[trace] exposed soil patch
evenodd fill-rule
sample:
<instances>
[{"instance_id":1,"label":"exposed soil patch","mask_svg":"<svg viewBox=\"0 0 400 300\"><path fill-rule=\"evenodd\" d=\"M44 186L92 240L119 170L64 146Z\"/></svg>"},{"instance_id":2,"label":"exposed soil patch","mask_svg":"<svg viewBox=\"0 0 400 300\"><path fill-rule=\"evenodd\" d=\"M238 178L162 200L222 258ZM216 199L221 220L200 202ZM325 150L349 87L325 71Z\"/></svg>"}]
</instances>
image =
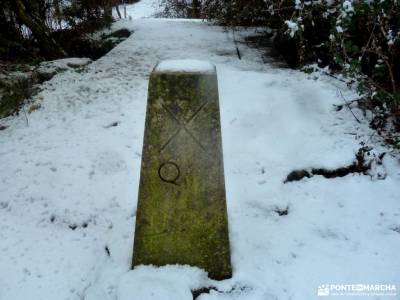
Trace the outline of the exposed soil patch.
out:
<instances>
[{"instance_id":1,"label":"exposed soil patch","mask_svg":"<svg viewBox=\"0 0 400 300\"><path fill-rule=\"evenodd\" d=\"M88 224L87 222L83 222L82 224L74 224L76 223L68 225L68 227L72 230L76 230L78 228L85 228L89 225Z\"/></svg>"},{"instance_id":2,"label":"exposed soil patch","mask_svg":"<svg viewBox=\"0 0 400 300\"><path fill-rule=\"evenodd\" d=\"M382 160L386 153L382 153L377 156L375 155L371 155L371 148L367 147L363 147L358 150L355 156L355 160L352 164L335 169L315 168L303 169L299 170L295 170L289 173L287 177L284 181L284 183L295 181L299 181L305 178L310 178L316 175L319 175L328 178L344 177L345 176L353 173L357 173L366 175L375 176L379 179L384 179L387 175L384 173L377 173L371 172L372 168L378 165L382 165Z\"/></svg>"},{"instance_id":3,"label":"exposed soil patch","mask_svg":"<svg viewBox=\"0 0 400 300\"><path fill-rule=\"evenodd\" d=\"M400 226L398 226L396 227L390 229L395 232L400 234Z\"/></svg>"},{"instance_id":4,"label":"exposed soil patch","mask_svg":"<svg viewBox=\"0 0 400 300\"><path fill-rule=\"evenodd\" d=\"M272 63L270 62L278 63L279 67L285 68L288 67L287 63L275 46L274 42L274 38L276 34L276 32L272 30L265 30L267 31L262 31L245 37L244 40L247 46L258 49L262 54L262 59L264 63Z\"/></svg>"},{"instance_id":5,"label":"exposed soil patch","mask_svg":"<svg viewBox=\"0 0 400 300\"><path fill-rule=\"evenodd\" d=\"M205 294L209 294L211 290L218 291L218 289L214 287L204 287L199 289L193 290L192 289L193 300L197 299L200 295Z\"/></svg>"},{"instance_id":6,"label":"exposed soil patch","mask_svg":"<svg viewBox=\"0 0 400 300\"><path fill-rule=\"evenodd\" d=\"M205 287L204 287L194 290L192 290L193 300L197 299L197 298L203 294L209 294L212 290L222 294L233 294L235 293L240 294L247 291L251 290L251 288L247 286L243 286L235 285L230 290L226 291L222 291L218 290L219 289L213 286Z\"/></svg>"},{"instance_id":7,"label":"exposed soil patch","mask_svg":"<svg viewBox=\"0 0 400 300\"><path fill-rule=\"evenodd\" d=\"M278 214L280 216L284 216L288 215L289 211L289 207L287 207L283 209L282 208L278 208L274 209L274 212Z\"/></svg>"},{"instance_id":8,"label":"exposed soil patch","mask_svg":"<svg viewBox=\"0 0 400 300\"><path fill-rule=\"evenodd\" d=\"M73 231L77 229L87 228L91 220L82 222L83 223L67 223L66 221L62 220L58 220L56 216L55 215L51 215L50 218L50 222L54 224L55 222L65 224L67 225L69 229L73 230Z\"/></svg>"},{"instance_id":9,"label":"exposed soil patch","mask_svg":"<svg viewBox=\"0 0 400 300\"><path fill-rule=\"evenodd\" d=\"M108 125L104 126L105 129L112 128L110 127L115 127L119 125L119 122L115 121L117 122L114 122Z\"/></svg>"}]
</instances>

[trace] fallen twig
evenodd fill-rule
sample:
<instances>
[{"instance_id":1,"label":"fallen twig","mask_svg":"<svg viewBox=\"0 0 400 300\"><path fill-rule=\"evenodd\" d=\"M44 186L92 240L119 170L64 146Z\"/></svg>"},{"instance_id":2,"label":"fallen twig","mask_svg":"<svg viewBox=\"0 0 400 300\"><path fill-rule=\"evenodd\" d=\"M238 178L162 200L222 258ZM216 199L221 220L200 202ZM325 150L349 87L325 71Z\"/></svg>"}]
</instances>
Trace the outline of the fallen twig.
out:
<instances>
[{"instance_id":1,"label":"fallen twig","mask_svg":"<svg viewBox=\"0 0 400 300\"><path fill-rule=\"evenodd\" d=\"M339 92L342 98L345 103L345 105L346 105L353 116L358 123L362 123L361 122L357 117L352 110L350 106L350 103L348 103L340 90L339 91Z\"/></svg>"}]
</instances>

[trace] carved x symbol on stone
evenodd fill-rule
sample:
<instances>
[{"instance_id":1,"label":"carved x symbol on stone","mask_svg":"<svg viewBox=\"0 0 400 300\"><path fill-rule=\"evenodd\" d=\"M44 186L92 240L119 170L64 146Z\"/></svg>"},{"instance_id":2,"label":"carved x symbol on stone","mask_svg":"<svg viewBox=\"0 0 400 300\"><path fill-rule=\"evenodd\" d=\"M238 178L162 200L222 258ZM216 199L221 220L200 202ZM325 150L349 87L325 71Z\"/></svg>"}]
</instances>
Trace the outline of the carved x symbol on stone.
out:
<instances>
[{"instance_id":1,"label":"carved x symbol on stone","mask_svg":"<svg viewBox=\"0 0 400 300\"><path fill-rule=\"evenodd\" d=\"M184 130L193 140L203 151L207 151L204 147L200 142L187 127L195 118L198 114L205 106L208 102L206 101L186 120L182 118L184 120L179 120L175 115L168 107L163 104L161 104L165 111L176 121L179 126L178 130L173 134L161 148L161 151L165 149L174 139L180 132L182 130Z\"/></svg>"}]
</instances>

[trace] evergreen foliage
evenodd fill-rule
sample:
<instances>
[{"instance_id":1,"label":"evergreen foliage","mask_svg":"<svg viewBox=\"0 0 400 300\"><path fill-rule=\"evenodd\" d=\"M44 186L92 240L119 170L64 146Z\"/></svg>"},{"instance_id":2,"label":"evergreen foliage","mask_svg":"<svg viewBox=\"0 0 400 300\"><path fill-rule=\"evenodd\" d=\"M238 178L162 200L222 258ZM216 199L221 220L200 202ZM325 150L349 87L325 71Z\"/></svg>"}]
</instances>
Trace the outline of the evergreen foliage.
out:
<instances>
[{"instance_id":1,"label":"evergreen foliage","mask_svg":"<svg viewBox=\"0 0 400 300\"><path fill-rule=\"evenodd\" d=\"M72 0L68 1L62 0L4 0L0 2L0 59L7 60L26 60L31 61L35 59L53 59L63 57L68 55L65 36L65 32L69 32L69 35L77 37L110 24L112 20L112 6L117 4L118 0Z\"/></svg>"}]
</instances>

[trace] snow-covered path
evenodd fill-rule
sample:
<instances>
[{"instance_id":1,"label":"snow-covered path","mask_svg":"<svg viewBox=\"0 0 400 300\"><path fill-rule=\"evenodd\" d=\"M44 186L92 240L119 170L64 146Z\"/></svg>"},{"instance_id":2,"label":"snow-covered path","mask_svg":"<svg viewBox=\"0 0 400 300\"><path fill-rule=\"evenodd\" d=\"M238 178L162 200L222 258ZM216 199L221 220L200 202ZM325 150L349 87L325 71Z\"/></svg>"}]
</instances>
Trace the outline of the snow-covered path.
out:
<instances>
[{"instance_id":1,"label":"snow-covered path","mask_svg":"<svg viewBox=\"0 0 400 300\"><path fill-rule=\"evenodd\" d=\"M366 122L357 124L348 110L335 111L333 104L344 104L336 91L340 88L346 97L354 96L343 85L323 78L315 80L303 73L262 63L260 52L240 45L244 59L238 60L232 37L221 28L195 21L152 19L121 21L114 26L135 29L134 34L104 57L88 66L83 73L66 72L58 75L44 85L42 107L28 116L28 125L23 114L3 121L11 126L0 133L0 300L51 299L147 299L191 299L190 290L209 284L216 286L220 291L202 295L197 299L283 299L304 300L317 299L317 287L322 284L382 283L399 284L400 264L398 253L400 246L400 164L389 155L385 156L381 169L388 174L385 180L372 180L370 176L351 174L343 178L326 179L320 176L284 184L287 174L296 169L315 167L335 168L351 163L362 141L366 142L371 134ZM129 272L132 249L148 79L150 72L158 61L170 58L189 58L209 60L217 65L220 95L228 210L234 274L232 279L221 282L210 282L200 270L188 267L140 268ZM372 144L376 153L386 151L382 146ZM289 212L280 216L277 210Z\"/></svg>"}]
</instances>

